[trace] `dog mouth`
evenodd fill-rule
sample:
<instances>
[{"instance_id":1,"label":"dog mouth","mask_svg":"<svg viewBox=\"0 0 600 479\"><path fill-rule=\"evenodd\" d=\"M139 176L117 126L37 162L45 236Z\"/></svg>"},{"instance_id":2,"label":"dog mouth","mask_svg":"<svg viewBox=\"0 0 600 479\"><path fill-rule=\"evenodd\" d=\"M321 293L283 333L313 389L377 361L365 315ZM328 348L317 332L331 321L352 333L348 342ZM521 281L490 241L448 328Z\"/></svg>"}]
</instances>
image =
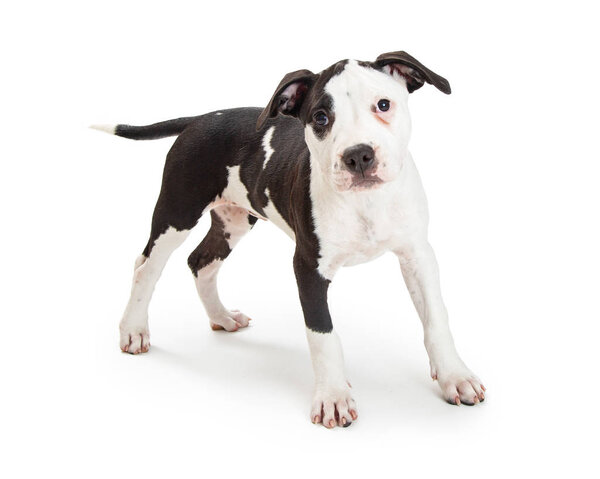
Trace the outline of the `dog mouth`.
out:
<instances>
[{"instance_id":1,"label":"dog mouth","mask_svg":"<svg viewBox=\"0 0 600 479\"><path fill-rule=\"evenodd\" d=\"M370 189L375 187L383 183L383 180L377 176L363 176L355 178L354 177L349 189Z\"/></svg>"}]
</instances>

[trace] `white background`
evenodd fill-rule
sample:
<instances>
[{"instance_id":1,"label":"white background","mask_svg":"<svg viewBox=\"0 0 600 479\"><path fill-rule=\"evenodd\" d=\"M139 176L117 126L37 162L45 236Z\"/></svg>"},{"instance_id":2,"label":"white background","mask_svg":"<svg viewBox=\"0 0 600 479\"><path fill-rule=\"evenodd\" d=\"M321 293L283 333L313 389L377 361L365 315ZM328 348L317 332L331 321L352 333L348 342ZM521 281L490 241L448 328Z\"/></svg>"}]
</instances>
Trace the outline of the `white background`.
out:
<instances>
[{"instance_id":1,"label":"white background","mask_svg":"<svg viewBox=\"0 0 600 479\"><path fill-rule=\"evenodd\" d=\"M600 262L598 116L599 106L598 25L592 2L311 2L19 2L3 7L0 34L2 48L1 159L2 248L0 357L0 472L3 477L134 477L499 477L592 476L597 474L599 283ZM450 81L454 92L448 97L427 85L411 96L414 155L431 204L431 239L440 263L443 289L459 353L489 389L486 402L478 407L448 406L430 377L420 326L393 255L341 272L330 289L330 308L343 344L360 418L351 428L330 430L309 423L312 374L291 264L293 243L273 226L262 222L243 240L223 269L220 282L224 302L255 318L249 329L233 334L211 332L185 261L207 228L206 218L167 266L150 307L151 353L134 357L118 350L118 323L127 299L134 260L146 243L165 156L173 139L137 143L86 129L90 123L146 123L234 106L264 106L284 73L304 67L317 72L341 58L372 60L380 53L404 49Z\"/></svg>"}]
</instances>

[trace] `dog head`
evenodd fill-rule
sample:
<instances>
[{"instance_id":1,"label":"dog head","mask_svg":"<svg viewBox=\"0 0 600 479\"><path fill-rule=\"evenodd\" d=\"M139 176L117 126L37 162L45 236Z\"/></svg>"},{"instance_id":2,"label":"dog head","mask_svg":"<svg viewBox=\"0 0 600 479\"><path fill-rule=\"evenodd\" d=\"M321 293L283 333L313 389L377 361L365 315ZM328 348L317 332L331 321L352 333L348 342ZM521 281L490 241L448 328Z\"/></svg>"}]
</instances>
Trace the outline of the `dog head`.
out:
<instances>
[{"instance_id":1,"label":"dog head","mask_svg":"<svg viewBox=\"0 0 600 479\"><path fill-rule=\"evenodd\" d=\"M316 74L308 70L301 70L289 73L282 79L269 103L258 118L257 129L262 128L268 118L281 114L297 117L304 125L306 142L312 158L337 191L352 191L369 189L396 178L408 153L411 125L407 102L408 95L428 82L448 95L451 91L448 81L430 70L405 52L393 52L380 55L374 62L343 60Z\"/></svg>"}]
</instances>

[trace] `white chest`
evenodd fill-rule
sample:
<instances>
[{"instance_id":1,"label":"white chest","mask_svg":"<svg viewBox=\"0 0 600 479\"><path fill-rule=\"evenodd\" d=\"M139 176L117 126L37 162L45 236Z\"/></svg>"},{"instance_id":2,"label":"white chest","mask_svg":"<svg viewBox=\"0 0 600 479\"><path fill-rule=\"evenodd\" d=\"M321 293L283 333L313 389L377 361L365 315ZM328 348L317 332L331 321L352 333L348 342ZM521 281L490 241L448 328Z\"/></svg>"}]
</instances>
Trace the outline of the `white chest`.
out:
<instances>
[{"instance_id":1,"label":"white chest","mask_svg":"<svg viewBox=\"0 0 600 479\"><path fill-rule=\"evenodd\" d=\"M356 265L370 261L390 250L396 249L402 238L410 228L407 224L407 216L403 211L398 198L391 195L367 194L351 196L338 201L314 201L313 206L313 214L315 225L315 232L319 241L320 251L319 270L324 277L331 279L339 267Z\"/></svg>"},{"instance_id":2,"label":"white chest","mask_svg":"<svg viewBox=\"0 0 600 479\"><path fill-rule=\"evenodd\" d=\"M402 173L396 180L384 184L372 190L342 194L336 193L326 181L317 168L311 169L311 199L315 233L319 242L319 271L325 278L332 279L339 268L368 262L388 251L393 251L399 254L419 242L426 241L428 219L427 202L420 179L410 155L405 160Z\"/></svg>"}]
</instances>

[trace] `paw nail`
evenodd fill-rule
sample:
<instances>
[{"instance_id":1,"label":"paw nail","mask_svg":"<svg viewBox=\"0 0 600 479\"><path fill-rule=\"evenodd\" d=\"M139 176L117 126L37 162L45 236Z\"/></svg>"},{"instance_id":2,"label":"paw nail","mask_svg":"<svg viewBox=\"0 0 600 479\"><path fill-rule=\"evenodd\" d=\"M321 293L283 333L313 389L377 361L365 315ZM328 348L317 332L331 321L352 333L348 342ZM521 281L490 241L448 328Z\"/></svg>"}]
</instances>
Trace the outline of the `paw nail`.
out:
<instances>
[{"instance_id":1,"label":"paw nail","mask_svg":"<svg viewBox=\"0 0 600 479\"><path fill-rule=\"evenodd\" d=\"M329 426L330 428L334 428L335 426L335 422L333 419L329 421Z\"/></svg>"},{"instance_id":2,"label":"paw nail","mask_svg":"<svg viewBox=\"0 0 600 479\"><path fill-rule=\"evenodd\" d=\"M455 400L455 403L457 406L460 405L460 398L457 396L456 395L454 402Z\"/></svg>"}]
</instances>

